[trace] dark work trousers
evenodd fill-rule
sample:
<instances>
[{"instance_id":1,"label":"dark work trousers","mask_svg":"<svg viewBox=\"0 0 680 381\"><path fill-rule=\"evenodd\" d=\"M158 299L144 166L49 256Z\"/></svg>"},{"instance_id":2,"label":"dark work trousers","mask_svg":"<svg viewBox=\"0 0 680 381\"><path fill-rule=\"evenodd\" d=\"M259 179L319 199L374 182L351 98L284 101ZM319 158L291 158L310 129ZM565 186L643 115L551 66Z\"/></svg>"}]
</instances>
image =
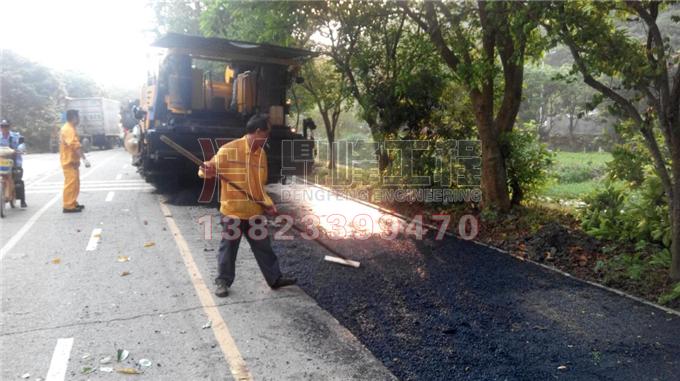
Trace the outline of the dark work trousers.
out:
<instances>
[{"instance_id":1,"label":"dark work trousers","mask_svg":"<svg viewBox=\"0 0 680 381\"><path fill-rule=\"evenodd\" d=\"M249 220L242 220L237 225L231 217L221 216L222 234L218 256L218 275L216 281L221 280L225 280L230 287L235 277L235 266L238 250L242 236L245 235L250 245L259 267L268 285L273 285L281 275L278 259L272 250L270 238L268 231L265 237L260 239L255 238L249 233L251 226ZM233 227L238 227L240 230L240 234L233 234ZM227 233L231 233L234 236L228 236ZM229 226L230 232L226 232ZM261 216L258 218L265 218Z\"/></svg>"}]
</instances>

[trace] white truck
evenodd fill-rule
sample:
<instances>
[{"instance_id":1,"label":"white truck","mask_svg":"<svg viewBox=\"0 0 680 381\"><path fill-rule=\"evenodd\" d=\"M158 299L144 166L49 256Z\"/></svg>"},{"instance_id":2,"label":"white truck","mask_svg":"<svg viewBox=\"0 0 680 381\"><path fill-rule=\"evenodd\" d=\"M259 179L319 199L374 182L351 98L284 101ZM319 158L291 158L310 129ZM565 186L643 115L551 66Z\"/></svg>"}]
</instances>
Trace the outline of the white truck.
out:
<instances>
[{"instance_id":1,"label":"white truck","mask_svg":"<svg viewBox=\"0 0 680 381\"><path fill-rule=\"evenodd\" d=\"M74 109L79 111L80 123L77 129L84 150L88 151L92 146L96 146L102 149L108 149L121 145L121 133L120 102L110 99L99 97L92 97L90 98L68 98L66 104L66 109Z\"/></svg>"}]
</instances>

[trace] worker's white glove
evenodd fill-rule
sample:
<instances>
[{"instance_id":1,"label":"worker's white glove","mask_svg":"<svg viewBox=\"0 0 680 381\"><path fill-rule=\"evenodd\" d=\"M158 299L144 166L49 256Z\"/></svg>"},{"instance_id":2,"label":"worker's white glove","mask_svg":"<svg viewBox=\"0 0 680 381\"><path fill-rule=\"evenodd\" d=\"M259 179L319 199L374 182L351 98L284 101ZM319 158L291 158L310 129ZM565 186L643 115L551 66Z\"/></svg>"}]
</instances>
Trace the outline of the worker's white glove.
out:
<instances>
[{"instance_id":1,"label":"worker's white glove","mask_svg":"<svg viewBox=\"0 0 680 381\"><path fill-rule=\"evenodd\" d=\"M86 168L90 168L91 166L90 162L88 161L90 160L84 159L84 163Z\"/></svg>"}]
</instances>

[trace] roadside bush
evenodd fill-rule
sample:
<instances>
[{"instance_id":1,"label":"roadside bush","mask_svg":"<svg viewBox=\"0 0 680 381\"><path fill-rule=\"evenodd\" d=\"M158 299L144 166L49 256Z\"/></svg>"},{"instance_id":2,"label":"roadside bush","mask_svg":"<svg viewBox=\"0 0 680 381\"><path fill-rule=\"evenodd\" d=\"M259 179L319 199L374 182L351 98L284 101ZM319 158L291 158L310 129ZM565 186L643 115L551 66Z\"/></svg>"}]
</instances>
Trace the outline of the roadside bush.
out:
<instances>
[{"instance_id":1,"label":"roadside bush","mask_svg":"<svg viewBox=\"0 0 680 381\"><path fill-rule=\"evenodd\" d=\"M680 299L680 283L672 284L667 284L667 270L671 260L670 250L662 249L650 255L650 249L655 250L651 246L634 253L626 253L614 255L607 259L598 261L594 269L603 275L602 280L604 284L615 287L632 289L647 295L658 295L657 303L669 305Z\"/></svg>"},{"instance_id":2,"label":"roadside bush","mask_svg":"<svg viewBox=\"0 0 680 381\"><path fill-rule=\"evenodd\" d=\"M627 181L637 185L641 184L644 179L644 167L651 164L648 153L635 145L618 145L611 151L613 159L607 163L607 170L609 178L616 180Z\"/></svg>"},{"instance_id":3,"label":"roadside bush","mask_svg":"<svg viewBox=\"0 0 680 381\"><path fill-rule=\"evenodd\" d=\"M578 166L570 165L556 165L554 170L552 171L557 180L561 184L578 183L596 179L602 177L605 173L605 168L591 165L582 165Z\"/></svg>"},{"instance_id":4,"label":"roadside bush","mask_svg":"<svg viewBox=\"0 0 680 381\"><path fill-rule=\"evenodd\" d=\"M670 292L664 294L659 297L658 302L663 305L664 304L668 304L673 301L676 300L680 300L680 282L678 282L672 289Z\"/></svg>"},{"instance_id":5,"label":"roadside bush","mask_svg":"<svg viewBox=\"0 0 680 381\"><path fill-rule=\"evenodd\" d=\"M518 188L522 193L522 198L535 196L542 186L546 184L549 178L549 171L554 161L554 154L548 150L546 145L539 142L539 138L535 124L531 122L526 123L522 126L505 135L504 139L508 152L506 161L508 177L508 182L512 192L517 192ZM517 195L513 194L513 200Z\"/></svg>"},{"instance_id":6,"label":"roadside bush","mask_svg":"<svg viewBox=\"0 0 680 381\"><path fill-rule=\"evenodd\" d=\"M668 202L666 198L659 178L649 172L639 187L633 190L627 187L625 183L619 182L609 182L604 189L595 192L587 196L584 200L587 206L581 211L581 218L582 226L586 232L598 238L619 241L627 241L638 244L657 243L670 248L671 238L671 227L668 214Z\"/></svg>"},{"instance_id":7,"label":"roadside bush","mask_svg":"<svg viewBox=\"0 0 680 381\"><path fill-rule=\"evenodd\" d=\"M604 188L588 195L584 199L586 206L581 212L581 223L584 230L588 233L600 239L615 239L619 238L621 233L620 228L621 214L623 210L624 198L624 184L617 182L608 182Z\"/></svg>"}]
</instances>

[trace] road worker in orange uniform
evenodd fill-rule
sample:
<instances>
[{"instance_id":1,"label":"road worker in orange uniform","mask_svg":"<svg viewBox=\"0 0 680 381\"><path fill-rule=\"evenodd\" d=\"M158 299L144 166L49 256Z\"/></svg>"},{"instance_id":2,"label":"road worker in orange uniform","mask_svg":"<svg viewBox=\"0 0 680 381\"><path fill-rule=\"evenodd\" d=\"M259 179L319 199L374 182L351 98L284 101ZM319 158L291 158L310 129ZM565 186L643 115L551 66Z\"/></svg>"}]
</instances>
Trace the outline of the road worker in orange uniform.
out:
<instances>
[{"instance_id":1,"label":"road worker in orange uniform","mask_svg":"<svg viewBox=\"0 0 680 381\"><path fill-rule=\"evenodd\" d=\"M201 178L212 178L218 175L227 179L221 178L220 204L221 224L224 229L218 255L218 274L215 280L216 288L215 294L220 297L226 297L235 277L235 262L241 238L244 234L250 245L265 280L272 289L276 289L295 284L297 279L282 274L279 266L278 259L272 249L265 218L262 213L273 215L277 213L276 207L264 189L267 178L267 156L262 148L266 142L271 128L267 114L257 114L248 121L245 136L223 145L212 159L203 163L198 174ZM250 195L251 199L230 185L230 181ZM264 202L265 207L252 200Z\"/></svg>"},{"instance_id":2,"label":"road worker in orange uniform","mask_svg":"<svg viewBox=\"0 0 680 381\"><path fill-rule=\"evenodd\" d=\"M63 213L76 213L81 212L85 206L78 203L77 198L79 194L80 186L79 170L81 157L84 160L86 167L91 166L82 152L80 143L76 128L79 123L79 116L77 110L68 110L66 114L67 121L62 127L60 131L60 160L64 175L63 206Z\"/></svg>"}]
</instances>

